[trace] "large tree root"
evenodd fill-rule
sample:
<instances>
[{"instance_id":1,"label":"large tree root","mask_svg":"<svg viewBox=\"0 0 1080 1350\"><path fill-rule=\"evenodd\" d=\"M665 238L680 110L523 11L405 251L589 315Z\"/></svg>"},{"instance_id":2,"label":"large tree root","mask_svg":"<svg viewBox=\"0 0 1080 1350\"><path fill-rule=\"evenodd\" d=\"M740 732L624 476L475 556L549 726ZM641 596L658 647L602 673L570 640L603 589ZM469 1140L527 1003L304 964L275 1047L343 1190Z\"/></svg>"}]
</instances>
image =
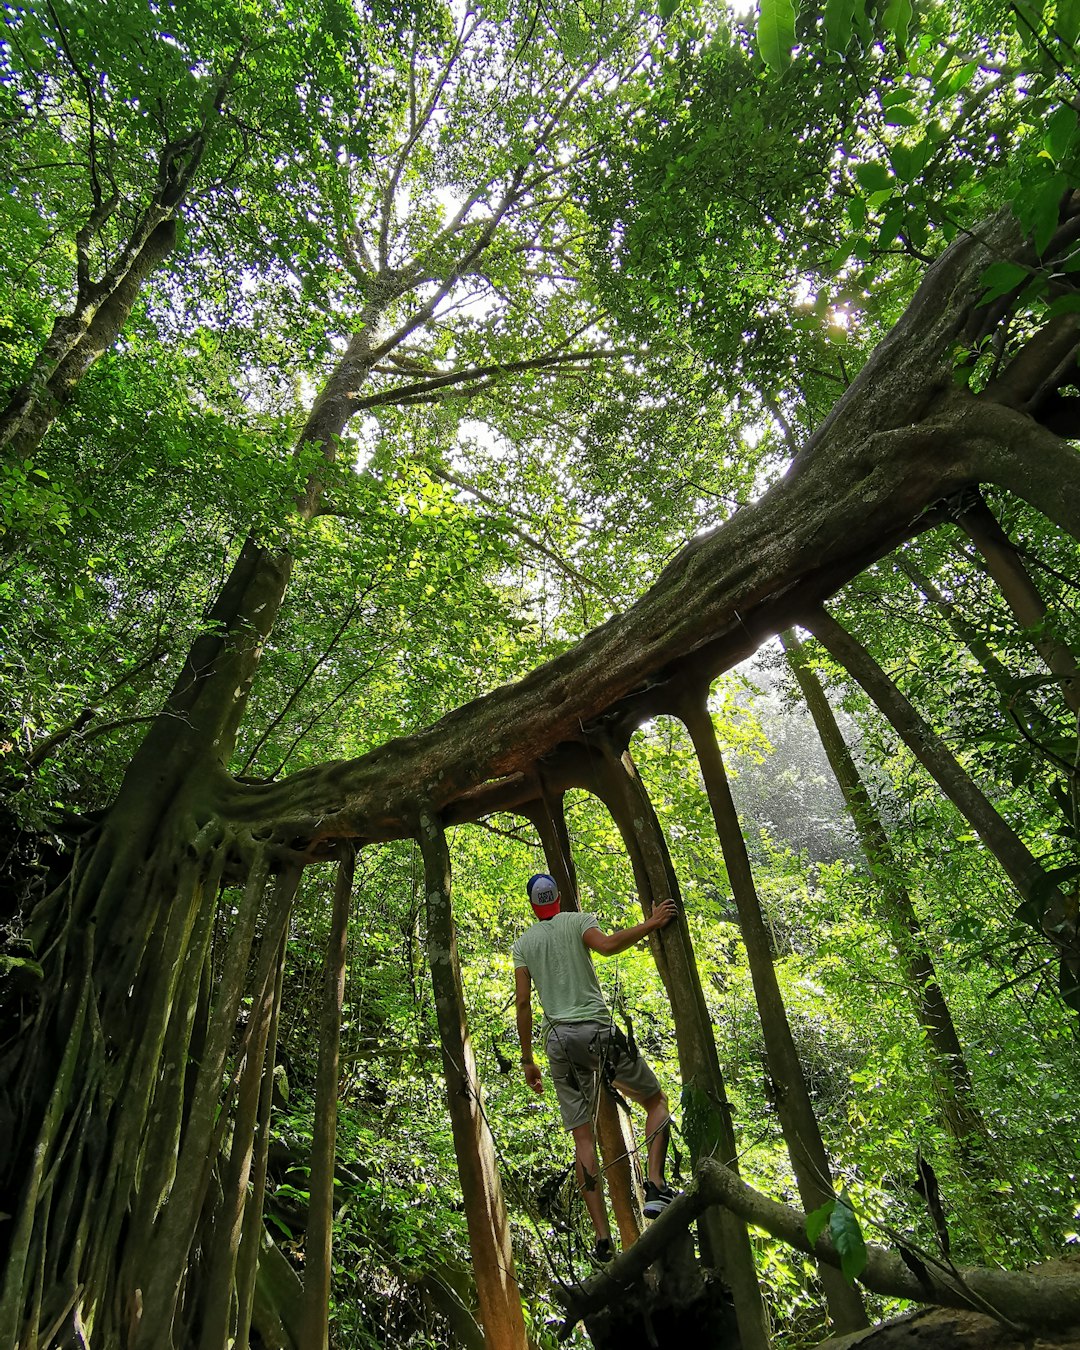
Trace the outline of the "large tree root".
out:
<instances>
[{"instance_id":1,"label":"large tree root","mask_svg":"<svg viewBox=\"0 0 1080 1350\"><path fill-rule=\"evenodd\" d=\"M1080 1274L1062 1274L1049 1278L1038 1274L977 1267L956 1270L925 1256L919 1258L867 1243L867 1263L858 1281L872 1292L945 1307L970 1309L991 1315L1009 1327L1031 1331L1060 1331L1080 1327ZM807 1236L805 1215L754 1190L724 1165L709 1159L700 1162L695 1179L629 1250L621 1254L604 1272L581 1285L559 1291L567 1311L563 1332L567 1335L576 1322L623 1297L680 1234L711 1205L720 1205L796 1249L838 1268L841 1258L826 1233L811 1244Z\"/></svg>"}]
</instances>

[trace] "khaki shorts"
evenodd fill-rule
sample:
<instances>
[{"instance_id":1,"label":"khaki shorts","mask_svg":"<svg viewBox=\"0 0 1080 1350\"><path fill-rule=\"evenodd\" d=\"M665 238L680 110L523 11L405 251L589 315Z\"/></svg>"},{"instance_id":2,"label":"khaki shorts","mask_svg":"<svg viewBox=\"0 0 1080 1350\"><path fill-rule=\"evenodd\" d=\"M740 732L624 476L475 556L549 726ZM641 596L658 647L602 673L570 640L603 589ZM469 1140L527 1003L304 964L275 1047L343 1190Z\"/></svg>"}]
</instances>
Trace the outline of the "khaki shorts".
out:
<instances>
[{"instance_id":1,"label":"khaki shorts","mask_svg":"<svg viewBox=\"0 0 1080 1350\"><path fill-rule=\"evenodd\" d=\"M640 1103L660 1092L660 1085L653 1071L640 1054L630 1057L623 1035L608 1022L584 1022L551 1024L546 1041L546 1050L564 1127L569 1131L594 1119L603 1077L608 1078L616 1089Z\"/></svg>"}]
</instances>

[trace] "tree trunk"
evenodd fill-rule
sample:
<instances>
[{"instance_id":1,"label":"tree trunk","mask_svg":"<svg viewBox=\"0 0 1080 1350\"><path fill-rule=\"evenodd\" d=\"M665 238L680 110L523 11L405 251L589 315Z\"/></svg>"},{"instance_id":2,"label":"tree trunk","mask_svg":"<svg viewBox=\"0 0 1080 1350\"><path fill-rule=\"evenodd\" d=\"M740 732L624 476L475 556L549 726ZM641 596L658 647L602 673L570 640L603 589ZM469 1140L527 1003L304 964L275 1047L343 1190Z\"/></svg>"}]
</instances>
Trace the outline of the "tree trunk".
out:
<instances>
[{"instance_id":1,"label":"tree trunk","mask_svg":"<svg viewBox=\"0 0 1080 1350\"><path fill-rule=\"evenodd\" d=\"M1076 1006L1075 991L1080 983L1080 920L1075 902L1048 883L1047 875L1020 839L958 763L939 736L926 723L863 646L821 607L801 620L834 658L855 678L887 718L909 748L971 825L1037 915L1039 930L1055 945L1060 959L1062 991L1074 991L1071 1006Z\"/></svg>"},{"instance_id":2,"label":"tree trunk","mask_svg":"<svg viewBox=\"0 0 1080 1350\"><path fill-rule=\"evenodd\" d=\"M563 792L552 793L543 785L540 799L521 809L536 829L540 838L549 872L555 879L561 896L561 909L580 910L576 871L565 813L565 801Z\"/></svg>"},{"instance_id":3,"label":"tree trunk","mask_svg":"<svg viewBox=\"0 0 1080 1350\"><path fill-rule=\"evenodd\" d=\"M13 393L6 408L0 414L0 445L13 457L29 458L73 396L81 380L102 355L114 345L129 318L145 282L175 248L177 228L175 218L157 225L101 303L89 310L89 317L76 321L74 316L63 316L23 385ZM64 325L73 325L78 335L68 334Z\"/></svg>"},{"instance_id":4,"label":"tree trunk","mask_svg":"<svg viewBox=\"0 0 1080 1350\"><path fill-rule=\"evenodd\" d=\"M967 1063L910 895L901 879L901 870L887 834L845 742L825 692L801 645L790 631L781 635L792 671L803 694L858 835L879 894L881 910L914 998L916 1012L936 1065L942 1093L941 1106L945 1126L959 1142L986 1131L976 1105Z\"/></svg>"},{"instance_id":5,"label":"tree trunk","mask_svg":"<svg viewBox=\"0 0 1080 1350\"><path fill-rule=\"evenodd\" d=\"M429 811L421 814L419 842L424 862L429 956L451 1124L465 1209L482 1325L489 1350L526 1350L527 1342L510 1241L510 1233L495 1156L494 1144L484 1111L466 1017L450 898L450 855L441 823Z\"/></svg>"},{"instance_id":6,"label":"tree trunk","mask_svg":"<svg viewBox=\"0 0 1080 1350\"><path fill-rule=\"evenodd\" d=\"M965 817L1023 896L1028 897L1044 873L1028 849L967 774L934 730L928 725L866 649L822 608L806 614L803 623L835 660L859 683L943 792Z\"/></svg>"},{"instance_id":7,"label":"tree trunk","mask_svg":"<svg viewBox=\"0 0 1080 1350\"><path fill-rule=\"evenodd\" d=\"M699 762L737 908L764 1037L769 1073L773 1082L778 1115L803 1204L809 1212L835 1199L829 1161L806 1085L774 968L772 947L759 902L752 871L707 702L707 690L687 699L680 715L691 736ZM868 1324L859 1293L829 1266L819 1268L829 1313L838 1332L854 1331Z\"/></svg>"},{"instance_id":8,"label":"tree trunk","mask_svg":"<svg viewBox=\"0 0 1080 1350\"><path fill-rule=\"evenodd\" d=\"M1080 669L1071 650L1047 625L1048 611L1043 599L1012 542L982 498L959 516L959 523L982 555L988 571L1021 627L1029 633L1033 644L1048 668L1058 679L1063 697L1074 718L1080 714Z\"/></svg>"},{"instance_id":9,"label":"tree trunk","mask_svg":"<svg viewBox=\"0 0 1080 1350\"><path fill-rule=\"evenodd\" d=\"M672 1006L685 1102L688 1093L696 1113L704 1118L703 1138L709 1137L725 1163L737 1167L737 1150L726 1091L685 917L681 916L651 938L650 943ZM598 770L605 800L626 845L633 866L646 918L656 903L665 898L679 899L679 887L660 825L628 751L621 753L605 738L598 743L602 758ZM769 1334L747 1229L729 1216L717 1222L708 1217L703 1228L711 1255L732 1292L743 1350L768 1350Z\"/></svg>"},{"instance_id":10,"label":"tree trunk","mask_svg":"<svg viewBox=\"0 0 1080 1350\"><path fill-rule=\"evenodd\" d=\"M345 986L347 937L355 871L355 851L348 845L338 866L323 975L323 995L319 1026L319 1043L305 1249L304 1276L305 1329L302 1350L327 1350L329 1339L328 1315L332 1272L332 1242L341 1016Z\"/></svg>"}]
</instances>

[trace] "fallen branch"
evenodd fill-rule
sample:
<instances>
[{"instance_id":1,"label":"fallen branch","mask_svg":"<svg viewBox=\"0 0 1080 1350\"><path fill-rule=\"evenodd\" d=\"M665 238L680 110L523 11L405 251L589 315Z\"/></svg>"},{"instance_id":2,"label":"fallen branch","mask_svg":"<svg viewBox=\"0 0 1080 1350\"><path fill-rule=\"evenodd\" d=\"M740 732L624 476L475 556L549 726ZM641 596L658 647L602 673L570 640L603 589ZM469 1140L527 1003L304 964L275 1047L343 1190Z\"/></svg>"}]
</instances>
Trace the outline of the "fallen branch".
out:
<instances>
[{"instance_id":1,"label":"fallen branch","mask_svg":"<svg viewBox=\"0 0 1080 1350\"><path fill-rule=\"evenodd\" d=\"M567 1311L562 1333L566 1336L578 1321L608 1305L638 1280L661 1255L671 1241L712 1205L721 1205L790 1246L837 1268L841 1259L826 1232L811 1244L806 1233L806 1214L775 1201L744 1183L733 1170L709 1158L699 1164L694 1181L661 1215L632 1247L619 1255L609 1267L579 1286L566 1286L557 1292ZM1066 1275L1042 1276L1029 1272L973 1267L951 1272L941 1266L933 1270L913 1257L911 1262L921 1272L917 1275L898 1252L867 1243L867 1263L858 1281L870 1291L916 1302L992 1313L1008 1324L1033 1331L1068 1329L1080 1325L1080 1276Z\"/></svg>"}]
</instances>

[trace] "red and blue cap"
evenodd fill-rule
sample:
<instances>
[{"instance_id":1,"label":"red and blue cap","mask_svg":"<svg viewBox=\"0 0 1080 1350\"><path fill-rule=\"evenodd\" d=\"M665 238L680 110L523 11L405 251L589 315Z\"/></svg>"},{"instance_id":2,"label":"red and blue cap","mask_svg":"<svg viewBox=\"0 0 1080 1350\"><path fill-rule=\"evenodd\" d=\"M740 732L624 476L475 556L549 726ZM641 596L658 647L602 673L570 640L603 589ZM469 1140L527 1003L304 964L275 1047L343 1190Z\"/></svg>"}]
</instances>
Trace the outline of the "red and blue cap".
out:
<instances>
[{"instance_id":1,"label":"red and blue cap","mask_svg":"<svg viewBox=\"0 0 1080 1350\"><path fill-rule=\"evenodd\" d=\"M560 911L559 890L554 878L547 874L536 874L527 881L527 894L538 919L549 919Z\"/></svg>"}]
</instances>

